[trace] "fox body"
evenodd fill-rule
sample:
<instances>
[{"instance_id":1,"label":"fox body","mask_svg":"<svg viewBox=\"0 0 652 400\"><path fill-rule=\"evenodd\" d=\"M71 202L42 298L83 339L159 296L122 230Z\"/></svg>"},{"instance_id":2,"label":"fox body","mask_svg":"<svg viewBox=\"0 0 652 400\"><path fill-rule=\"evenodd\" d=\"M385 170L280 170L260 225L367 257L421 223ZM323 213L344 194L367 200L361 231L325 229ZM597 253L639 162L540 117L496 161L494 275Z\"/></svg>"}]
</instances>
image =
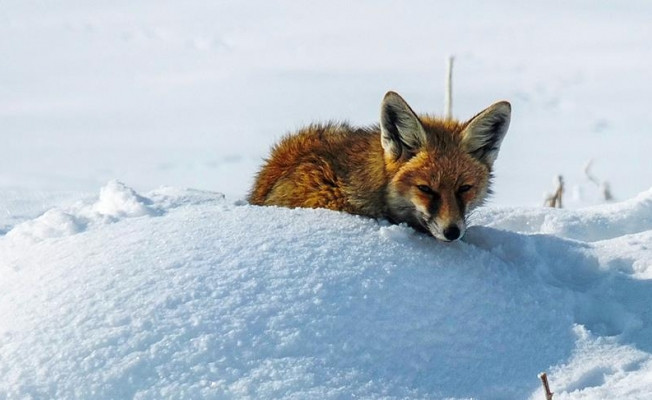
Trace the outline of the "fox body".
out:
<instances>
[{"instance_id":1,"label":"fox body","mask_svg":"<svg viewBox=\"0 0 652 400\"><path fill-rule=\"evenodd\" d=\"M312 125L282 139L274 148L257 176L249 198L250 204L292 207L324 208L377 218L384 218L394 223L406 223L416 229L426 232L443 241L457 240L464 235L467 226L465 216L474 208L483 203L490 191L492 168L510 121L511 107L507 101L495 103L466 122L417 115L396 92L388 92L382 101L379 125L357 128L344 124Z\"/></svg>"}]
</instances>

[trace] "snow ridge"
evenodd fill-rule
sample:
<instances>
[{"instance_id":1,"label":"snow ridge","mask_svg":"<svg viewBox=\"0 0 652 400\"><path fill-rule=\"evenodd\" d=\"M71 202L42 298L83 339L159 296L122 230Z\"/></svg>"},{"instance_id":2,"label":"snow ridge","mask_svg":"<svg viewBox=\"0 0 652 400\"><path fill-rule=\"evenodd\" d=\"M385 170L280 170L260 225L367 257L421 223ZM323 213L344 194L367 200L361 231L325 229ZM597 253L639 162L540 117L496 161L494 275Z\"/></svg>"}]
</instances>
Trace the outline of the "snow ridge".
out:
<instances>
[{"instance_id":1,"label":"snow ridge","mask_svg":"<svg viewBox=\"0 0 652 400\"><path fill-rule=\"evenodd\" d=\"M224 198L220 193L202 192L202 197L195 193L195 199L189 200L186 195L173 188L163 188L153 194L154 198L143 197L120 181L112 180L100 190L99 198L91 202L78 202L67 209L55 208L49 210L37 218L20 223L8 232L7 236L13 240L31 243L51 238L69 236L83 232L90 228L95 228L105 224L117 222L124 219L148 216L152 217L164 215L166 209L170 209L191 202L197 203L214 198Z\"/></svg>"},{"instance_id":2,"label":"snow ridge","mask_svg":"<svg viewBox=\"0 0 652 400\"><path fill-rule=\"evenodd\" d=\"M474 222L480 225L489 226L494 226L525 233L542 233L589 242L593 242L652 230L652 187L650 189L629 200L623 202L585 208L581 210L509 207L486 209L479 210L474 216Z\"/></svg>"}]
</instances>

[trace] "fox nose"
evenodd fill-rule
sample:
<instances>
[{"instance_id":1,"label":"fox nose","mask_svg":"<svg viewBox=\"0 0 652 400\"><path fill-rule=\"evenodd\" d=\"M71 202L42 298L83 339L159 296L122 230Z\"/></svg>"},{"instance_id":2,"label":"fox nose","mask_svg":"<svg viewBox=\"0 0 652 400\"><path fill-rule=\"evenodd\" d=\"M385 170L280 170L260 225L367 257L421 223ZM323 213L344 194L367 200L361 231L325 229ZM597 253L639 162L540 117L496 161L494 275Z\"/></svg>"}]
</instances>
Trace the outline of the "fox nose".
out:
<instances>
[{"instance_id":1,"label":"fox nose","mask_svg":"<svg viewBox=\"0 0 652 400\"><path fill-rule=\"evenodd\" d=\"M459 239L461 232L458 226L454 225L450 225L452 226L449 226L443 230L443 234L446 239L450 241L453 241Z\"/></svg>"}]
</instances>

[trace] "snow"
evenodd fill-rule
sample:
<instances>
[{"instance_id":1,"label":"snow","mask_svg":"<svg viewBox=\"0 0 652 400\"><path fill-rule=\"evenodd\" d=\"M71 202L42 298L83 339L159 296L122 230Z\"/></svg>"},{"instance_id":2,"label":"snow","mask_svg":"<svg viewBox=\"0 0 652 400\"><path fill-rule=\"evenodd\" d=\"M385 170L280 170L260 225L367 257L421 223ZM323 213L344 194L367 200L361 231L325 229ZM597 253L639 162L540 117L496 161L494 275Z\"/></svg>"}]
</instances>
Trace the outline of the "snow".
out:
<instances>
[{"instance_id":1,"label":"snow","mask_svg":"<svg viewBox=\"0 0 652 400\"><path fill-rule=\"evenodd\" d=\"M446 244L402 226L332 211L257 207L227 200L220 193L164 188L142 195L114 180L103 187L96 198L64 208L56 208L20 224L1 238L0 327L0 396L7 398L343 398L542 398L536 374L546 369L558 398L646 398L652 394L652 339L651 291L652 189L624 203L572 211L480 208L475 218L494 222L470 227L464 242ZM581 239L577 229L564 230L567 220L595 233Z\"/></svg>"},{"instance_id":2,"label":"snow","mask_svg":"<svg viewBox=\"0 0 652 400\"><path fill-rule=\"evenodd\" d=\"M28 398L137 399L184 398L319 398L544 399L537 374L546 370L556 399L652 399L652 207L649 94L652 90L651 3L641 0L601 4L580 0L562 2L409 2L381 1L277 2L67 1L55 2L3 1L0 29L0 119L0 399ZM487 207L475 210L464 241L446 245L404 226L329 211L252 207L243 200L262 159L279 137L309 122L333 120L375 124L384 92L396 89L416 111L442 114L446 58L455 54L453 113L464 120L497 100L510 100L514 116L496 163L494 195ZM540 208L559 173L566 180L565 210ZM617 201L604 202L599 191L607 182ZM592 159L591 173L600 185L590 181L583 170Z\"/></svg>"}]
</instances>

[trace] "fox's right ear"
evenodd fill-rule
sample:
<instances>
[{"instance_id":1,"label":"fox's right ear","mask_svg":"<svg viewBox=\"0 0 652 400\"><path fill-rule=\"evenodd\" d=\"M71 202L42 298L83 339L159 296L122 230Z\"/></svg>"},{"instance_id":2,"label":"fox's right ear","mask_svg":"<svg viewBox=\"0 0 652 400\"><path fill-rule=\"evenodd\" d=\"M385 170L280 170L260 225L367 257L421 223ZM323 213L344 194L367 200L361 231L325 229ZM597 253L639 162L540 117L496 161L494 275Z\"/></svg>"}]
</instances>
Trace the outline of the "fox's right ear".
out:
<instances>
[{"instance_id":1,"label":"fox's right ear","mask_svg":"<svg viewBox=\"0 0 652 400\"><path fill-rule=\"evenodd\" d=\"M414 112L401 96L391 90L385 96L382 102L381 107L380 125L381 131L381 141L385 154L389 155L395 160L404 157L408 158L414 155L426 142L426 133L420 121Z\"/></svg>"}]
</instances>

